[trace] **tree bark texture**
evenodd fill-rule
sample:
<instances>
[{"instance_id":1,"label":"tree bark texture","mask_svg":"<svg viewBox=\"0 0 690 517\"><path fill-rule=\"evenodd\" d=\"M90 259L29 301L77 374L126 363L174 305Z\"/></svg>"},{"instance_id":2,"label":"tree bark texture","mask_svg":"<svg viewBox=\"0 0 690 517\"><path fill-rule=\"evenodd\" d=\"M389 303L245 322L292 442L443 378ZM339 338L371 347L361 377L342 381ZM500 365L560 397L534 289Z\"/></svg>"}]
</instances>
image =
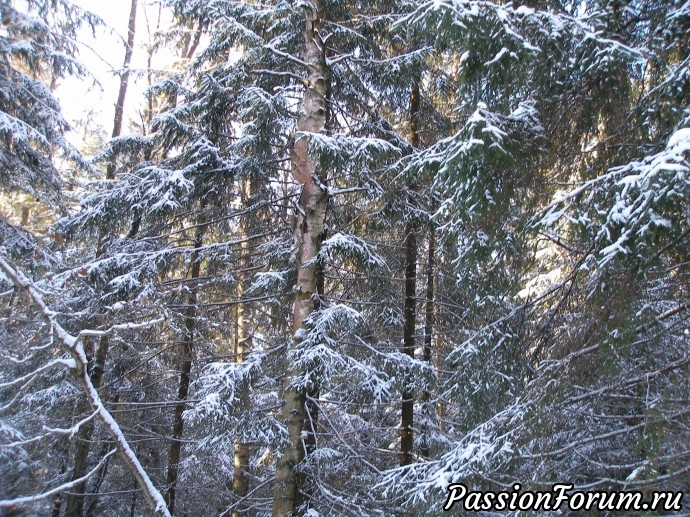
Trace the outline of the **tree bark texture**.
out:
<instances>
[{"instance_id":1,"label":"tree bark texture","mask_svg":"<svg viewBox=\"0 0 690 517\"><path fill-rule=\"evenodd\" d=\"M415 341L416 311L416 284L417 252L416 225L413 220L406 224L404 236L405 252L405 293L404 306L403 353L414 359ZM414 395L407 387L403 389L401 409L401 440L399 465L407 465L411 463L414 440L413 426L414 422ZM420 95L419 82L414 81L410 95L410 143L415 147L419 145L418 120L420 101ZM416 190L416 185L412 184L408 187L412 195Z\"/></svg>"},{"instance_id":2,"label":"tree bark texture","mask_svg":"<svg viewBox=\"0 0 690 517\"><path fill-rule=\"evenodd\" d=\"M187 301L187 307L185 317L185 335L180 358L180 372L177 401L174 414L170 448L169 449L166 482L167 490L165 496L168 511L174 515L174 509L179 471L179 465L182 449L182 440L184 429L184 421L183 416L189 392L193 355L194 338L196 330L197 318L197 292L198 288L196 284L200 275L202 258L201 251L206 226L203 222L197 228L194 240L194 250L191 257L191 269L190 274L191 286ZM204 209L203 202L200 210Z\"/></svg>"},{"instance_id":3,"label":"tree bark texture","mask_svg":"<svg viewBox=\"0 0 690 517\"><path fill-rule=\"evenodd\" d=\"M417 243L414 224L407 223L405 231L405 245L406 255L405 278L404 322L403 335L403 353L414 359L415 339L416 304L415 302L416 288ZM414 437L413 431L414 417L414 395L409 389L405 388L402 395L401 426L401 445L399 462L401 466L411 464L412 456Z\"/></svg>"},{"instance_id":4,"label":"tree bark texture","mask_svg":"<svg viewBox=\"0 0 690 517\"><path fill-rule=\"evenodd\" d=\"M319 416L319 410L318 401L320 390L318 385L314 385L309 388L306 398L306 407L304 449L307 458L317 450L317 439ZM298 499L298 505L304 504L306 509L310 508L315 495L316 482L310 474L301 471L299 481L300 491ZM325 283L322 264L318 266L317 273L317 288L318 300L320 300L324 293ZM315 310L320 309L320 304L317 303ZM324 239L326 233L324 229Z\"/></svg>"},{"instance_id":5,"label":"tree bark texture","mask_svg":"<svg viewBox=\"0 0 690 517\"><path fill-rule=\"evenodd\" d=\"M123 66L124 71L121 76L117 102L116 101L112 135L113 139L121 134L124 105L128 83L129 73L136 28L137 0L132 0L128 25L128 35ZM80 479L86 473L91 440L94 429L93 422L89 422L78 432L72 480ZM91 374L93 386L98 390L101 385L110 343L108 336L102 336L99 340L94 367ZM65 517L83 517L85 482L76 487L66 496L65 509ZM96 256L100 257L104 255L107 241L107 235L102 229L99 234ZM106 179L113 180L115 176L115 156L106 166Z\"/></svg>"},{"instance_id":6,"label":"tree bark texture","mask_svg":"<svg viewBox=\"0 0 690 517\"><path fill-rule=\"evenodd\" d=\"M128 26L128 34L125 51L125 55L122 72L120 76L120 82L117 101L115 105L115 111L112 138L120 136L122 129L124 106L128 85L129 76L130 74L129 69L131 62L135 37L136 26L137 0L131 0L130 12Z\"/></svg>"},{"instance_id":7,"label":"tree bark texture","mask_svg":"<svg viewBox=\"0 0 690 517\"><path fill-rule=\"evenodd\" d=\"M236 325L234 349L236 363L243 363L253 347L251 328L252 318L250 307L248 303L239 303L236 307ZM248 468L249 464L250 448L248 444L238 440L234 445L232 490L235 497L240 499L247 495L249 488ZM241 269L249 266L249 246L247 238L248 234L247 227L249 223L245 222L242 227L240 235L241 240L239 262ZM240 388L241 405L245 409L249 407L249 381L245 381ZM242 188L243 196L243 204L252 196L251 179L246 179ZM237 300L243 300L245 284L241 278L237 283ZM246 514L241 505L232 510L232 517L239 517Z\"/></svg>"},{"instance_id":8,"label":"tree bark texture","mask_svg":"<svg viewBox=\"0 0 690 517\"><path fill-rule=\"evenodd\" d=\"M325 180L308 153L308 139L304 133L319 133L325 130L329 71L325 58L325 45L322 39L321 25L324 15L320 0L316 0L305 6L305 47L302 61L307 63L307 88L302 101L302 109L297 124L297 133L291 159L292 175L302 188L293 234L297 274L293 318L293 337L288 347L289 352L299 349L305 330L305 321L316 308L318 301L318 274L314 260L323 241L325 217L328 199L327 193L322 187ZM276 465L276 482L274 490L273 517L295 515L299 503L300 477L296 467L304 459L305 447L303 433L306 423L306 392L294 386L293 379L301 374L292 364L288 353L287 369L283 387L282 418L288 433L288 442L283 448Z\"/></svg>"},{"instance_id":9,"label":"tree bark texture","mask_svg":"<svg viewBox=\"0 0 690 517\"><path fill-rule=\"evenodd\" d=\"M435 233L433 225L429 228L429 236L426 278L425 315L424 338L423 356L425 361L432 367L432 342L434 319L434 273L435 251ZM429 404L430 398L429 390L426 390L423 395L424 410L426 414L427 421L432 417L433 411ZM422 450L422 454L425 458L430 456L430 447L427 439L425 438Z\"/></svg>"}]
</instances>

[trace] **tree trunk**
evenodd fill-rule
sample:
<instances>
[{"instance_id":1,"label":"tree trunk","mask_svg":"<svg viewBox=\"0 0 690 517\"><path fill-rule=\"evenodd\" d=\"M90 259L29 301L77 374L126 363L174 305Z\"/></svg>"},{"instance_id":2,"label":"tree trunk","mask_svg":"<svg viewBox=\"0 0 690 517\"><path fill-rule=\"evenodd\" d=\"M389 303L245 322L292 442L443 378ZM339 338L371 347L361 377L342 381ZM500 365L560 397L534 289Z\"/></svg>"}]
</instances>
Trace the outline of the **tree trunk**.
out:
<instances>
[{"instance_id":1,"label":"tree trunk","mask_svg":"<svg viewBox=\"0 0 690 517\"><path fill-rule=\"evenodd\" d=\"M120 83L117 100L115 108L114 122L112 136L114 138L120 136L122 128L124 110L124 106L128 85L129 76L130 74L129 69L133 52L136 26L137 0L131 0L130 12L128 26L128 36L126 44L125 55L122 73L120 77Z\"/></svg>"},{"instance_id":2,"label":"tree trunk","mask_svg":"<svg viewBox=\"0 0 690 517\"><path fill-rule=\"evenodd\" d=\"M98 493L106 476L110 462L110 458L108 458L101 469L99 471L92 489L89 496L91 501L85 513L86 517L94 517L97 515L98 505ZM108 444L103 444L99 453L99 457L103 457L108 451Z\"/></svg>"},{"instance_id":3,"label":"tree trunk","mask_svg":"<svg viewBox=\"0 0 690 517\"><path fill-rule=\"evenodd\" d=\"M317 272L314 260L323 241L324 225L328 197L322 186L325 180L323 171L317 171L314 161L308 156L308 139L298 132L292 153L292 173L294 178L302 187L293 235L297 274L293 321L293 337L289 346L289 351L298 349L305 331L305 321L316 308L318 303ZM306 392L293 386L293 379L301 374L291 363L288 354L288 363L283 387L282 418L288 431L288 442L283 448L276 465L276 482L274 490L273 517L280 517L295 514L299 501L299 475L295 467L303 460L305 447L302 434L305 427L305 412ZM325 127L327 108L327 97L329 70L326 64L321 24L324 16L320 0L314 0L311 4L304 6L306 16L305 31L305 49L302 60L307 63L307 89L302 101L302 109L297 124L297 131L303 133L321 133Z\"/></svg>"},{"instance_id":4,"label":"tree trunk","mask_svg":"<svg viewBox=\"0 0 690 517\"><path fill-rule=\"evenodd\" d=\"M115 111L112 135L114 139L121 134L124 103L127 89L130 65L135 34L136 22L137 0L132 0L131 5L128 28L128 38L123 67L124 71L120 79L120 86ZM92 421L81 428L77 436L77 442L72 480L82 478L86 472L91 440L94 428ZM91 374L92 383L95 389L100 389L110 342L108 335L100 338L93 370ZM73 488L74 489L66 496L65 509L65 517L83 517L85 482ZM96 254L97 258L104 255L107 239L105 231L100 230ZM115 167L115 157L107 164L106 177L109 181L114 179Z\"/></svg>"},{"instance_id":5,"label":"tree trunk","mask_svg":"<svg viewBox=\"0 0 690 517\"><path fill-rule=\"evenodd\" d=\"M318 385L313 385L308 389L305 406L306 411L305 422L305 431L304 446L305 454L307 458L317 450L317 438L319 414L319 410L318 401L320 390ZM306 509L310 508L315 495L315 489L316 485L315 480L305 472L301 472L299 481L300 491L298 498L298 506L304 504ZM316 310L320 308L320 300L324 293L325 279L323 272L323 268L319 266L316 271L317 277L317 292L318 294ZM324 229L324 239L326 233Z\"/></svg>"},{"instance_id":6,"label":"tree trunk","mask_svg":"<svg viewBox=\"0 0 690 517\"><path fill-rule=\"evenodd\" d=\"M429 238L426 277L427 286L425 301L425 317L423 358L432 367L432 339L434 320L434 272L435 250L435 231L432 223L429 232ZM428 390L424 390L423 397L424 408L427 423L431 419L433 411L429 404L430 398L430 394ZM428 439L425 435L422 451L422 455L428 458L430 455L430 448Z\"/></svg>"},{"instance_id":7,"label":"tree trunk","mask_svg":"<svg viewBox=\"0 0 690 517\"><path fill-rule=\"evenodd\" d=\"M201 248L206 227L202 214L202 223L197 228L194 241L194 250L191 257L191 269L190 276L191 284L185 314L185 337L182 347L182 352L180 360L180 372L177 401L174 414L171 441L168 456L168 463L166 481L167 490L165 496L167 507L170 514L174 514L174 507L176 495L176 486L179 474L179 465L182 448L182 440L184 429L184 421L183 416L189 391L193 354L194 337L196 329L197 317L197 293L198 287L196 283L200 275L202 258L201 253ZM204 211L204 205L202 201L200 209Z\"/></svg>"},{"instance_id":8,"label":"tree trunk","mask_svg":"<svg viewBox=\"0 0 690 517\"><path fill-rule=\"evenodd\" d=\"M90 421L79 430L77 437L77 444L75 454L75 464L72 476L72 480L82 477L86 474L89 452L94 428L93 421ZM97 391L100 388L105 370L105 364L109 346L109 336L103 336L99 338L99 344L96 355L93 369L90 375L92 384ZM79 517L83 516L84 498L86 483L82 483L71 490L66 497L65 512L65 517Z\"/></svg>"},{"instance_id":9,"label":"tree trunk","mask_svg":"<svg viewBox=\"0 0 690 517\"><path fill-rule=\"evenodd\" d=\"M415 299L416 291L416 277L417 247L415 229L413 223L407 223L405 230L405 244L406 256L405 279L404 323L403 336L403 352L410 357L414 358L416 309ZM414 414L413 410L414 404L413 392L405 388L402 395L401 438L400 466L411 464L414 438L413 432Z\"/></svg>"},{"instance_id":10,"label":"tree trunk","mask_svg":"<svg viewBox=\"0 0 690 517\"><path fill-rule=\"evenodd\" d=\"M416 311L416 278L417 256L416 224L410 221L405 228L404 240L405 244L405 293L404 308L403 353L414 359L415 341ZM412 455L414 440L413 428L414 420L414 397L412 392L405 387L402 394L401 417L401 445L399 462L401 466L410 464L412 460ZM418 125L418 119L420 100L419 82L415 81L412 87L410 97L410 143L415 147L419 146ZM408 187L411 193L416 192L416 186L412 184Z\"/></svg>"},{"instance_id":11,"label":"tree trunk","mask_svg":"<svg viewBox=\"0 0 690 517\"><path fill-rule=\"evenodd\" d=\"M237 363L242 363L246 360L246 356L250 353L253 345L250 324L252 320L251 311L248 304L242 303L244 292L244 283L240 278L237 283L237 298L240 302L236 307L236 330L234 348L235 359ZM249 445L238 440L234 445L232 491L236 498L240 499L247 495L249 490L248 467L250 452ZM247 229L248 221L242 225L240 236L241 240L239 262L240 269L249 265L249 254L247 237L248 233ZM249 409L249 380L240 387L241 392L240 396L242 409ZM247 179L242 187L243 195L243 206L247 200L251 198L252 191L251 184L251 179ZM239 517L246 513L239 506L232 511L232 517Z\"/></svg>"}]
</instances>

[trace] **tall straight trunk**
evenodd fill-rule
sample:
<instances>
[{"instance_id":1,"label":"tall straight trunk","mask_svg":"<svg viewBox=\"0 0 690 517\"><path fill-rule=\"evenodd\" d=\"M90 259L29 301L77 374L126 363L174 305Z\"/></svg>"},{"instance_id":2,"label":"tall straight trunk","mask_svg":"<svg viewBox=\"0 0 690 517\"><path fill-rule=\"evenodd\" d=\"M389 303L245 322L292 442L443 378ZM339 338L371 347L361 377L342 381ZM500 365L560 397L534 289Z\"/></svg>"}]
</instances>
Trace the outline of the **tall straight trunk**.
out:
<instances>
[{"instance_id":1,"label":"tall straight trunk","mask_svg":"<svg viewBox=\"0 0 690 517\"><path fill-rule=\"evenodd\" d=\"M114 138L121 135L124 105L126 95L136 27L137 0L132 0L128 25L128 35L123 66L124 70L120 78L120 84L117 101L115 107L112 136ZM79 479L86 474L91 439L94 431L93 421L89 421L78 433L72 480ZM91 375L91 381L95 389L99 389L101 385L110 343L108 336L102 336L99 340L94 366ZM84 494L86 486L85 482L74 487L66 497L65 510L65 517L82 517L84 505ZM104 230L100 230L97 246L96 257L102 257L105 253L107 235ZM115 157L107 164L106 173L106 179L111 180L115 178Z\"/></svg>"},{"instance_id":2,"label":"tall straight trunk","mask_svg":"<svg viewBox=\"0 0 690 517\"><path fill-rule=\"evenodd\" d=\"M93 487L90 491L91 495L91 501L86 510L85 515L87 517L93 517L97 515L99 499L97 495L107 474L111 458L108 458L103 467L99 472L95 479ZM103 444L99 453L99 457L103 457L108 452L109 444Z\"/></svg>"},{"instance_id":3,"label":"tall straight trunk","mask_svg":"<svg viewBox=\"0 0 690 517\"><path fill-rule=\"evenodd\" d=\"M130 12L128 26L128 36L126 44L125 55L118 93L118 96L115 108L114 124L112 136L114 138L119 137L121 133L124 111L124 106L128 85L129 76L130 74L129 69L132 57L134 44L136 25L137 0L131 0Z\"/></svg>"},{"instance_id":4,"label":"tall straight trunk","mask_svg":"<svg viewBox=\"0 0 690 517\"><path fill-rule=\"evenodd\" d=\"M406 255L405 278L404 322L403 335L403 352L410 357L414 358L415 339L416 305L415 301L416 287L417 243L414 224L408 223L405 229L405 247ZM410 390L404 389L402 396L401 423L401 434L400 465L409 465L412 461L412 456L414 437L413 431L414 417L414 396Z\"/></svg>"},{"instance_id":5,"label":"tall straight trunk","mask_svg":"<svg viewBox=\"0 0 690 517\"><path fill-rule=\"evenodd\" d=\"M425 315L424 338L423 356L425 361L432 367L432 340L434 320L434 273L435 251L435 233L433 223L429 230L429 236L426 278ZM432 409L429 404L430 398L430 394L428 390L424 390L423 397L424 409L427 421L429 421L433 413ZM427 436L425 437L422 449L422 454L425 458L430 456L430 448Z\"/></svg>"},{"instance_id":6,"label":"tall straight trunk","mask_svg":"<svg viewBox=\"0 0 690 517\"><path fill-rule=\"evenodd\" d=\"M194 339L197 321L197 293L198 287L196 283L200 276L202 258L201 248L206 227L204 220L197 228L194 241L194 248L191 258L191 269L190 274L191 286L187 301L187 307L185 313L185 338L182 345L180 360L180 371L177 401L174 414L171 441L168 454L168 463L166 481L167 490L165 496L166 505L170 514L174 514L174 509L179 471L179 465L182 448L182 440L184 429L184 423L183 414L186 406L190 383L193 354ZM204 205L202 201L200 210L204 211Z\"/></svg>"},{"instance_id":7,"label":"tall straight trunk","mask_svg":"<svg viewBox=\"0 0 690 517\"><path fill-rule=\"evenodd\" d=\"M293 319L293 337L288 347L289 351L298 349L306 331L304 323L316 308L318 301L318 275L315 260L324 238L324 225L328 196L321 186L325 181L323 171L318 171L313 160L308 156L308 139L298 133L292 153L291 164L293 177L302 187L293 234L297 273ZM306 423L306 392L293 386L293 380L302 373L290 362L289 355L283 387L282 418L288 433L288 439L276 464L276 481L274 489L273 517L282 517L295 513L299 503L300 477L295 467L303 460L305 447L303 436ZM302 101L302 107L297 124L297 131L303 133L320 133L325 129L329 70L325 58L322 25L324 14L320 0L314 0L304 7L306 17L304 34L305 48L302 59L307 65L307 88Z\"/></svg>"},{"instance_id":8,"label":"tall straight trunk","mask_svg":"<svg viewBox=\"0 0 690 517\"><path fill-rule=\"evenodd\" d=\"M432 362L432 342L434 319L434 278L435 256L435 232L432 226L429 231L429 236L426 278L427 286L425 300L425 317L424 340L424 358L430 365Z\"/></svg>"},{"instance_id":9,"label":"tall straight trunk","mask_svg":"<svg viewBox=\"0 0 690 517\"><path fill-rule=\"evenodd\" d=\"M441 333L439 329L439 324L440 320L439 315L439 305L434 303L434 319L435 327L433 330L435 336L434 343L434 364L436 376L436 379L440 380L442 376L443 354ZM441 433L444 433L446 429L445 424L446 407L444 401L440 396L440 394L437 390L437 397L436 410L438 422L438 428ZM438 282L439 277L437 273L436 277Z\"/></svg>"},{"instance_id":10,"label":"tall straight trunk","mask_svg":"<svg viewBox=\"0 0 690 517\"><path fill-rule=\"evenodd\" d=\"M115 105L115 109L112 138L118 138L121 134L124 115L124 107L130 73L129 70L132 58L136 27L137 0L131 0L130 12L128 26L128 33L123 64L123 69L121 74L117 100ZM116 166L115 161L116 156L107 164L106 175L106 179L113 180Z\"/></svg>"},{"instance_id":11,"label":"tall straight trunk","mask_svg":"<svg viewBox=\"0 0 690 517\"><path fill-rule=\"evenodd\" d=\"M237 283L237 298L239 302L236 307L236 327L234 349L236 363L243 363L253 346L250 324L252 319L249 305L242 302L244 294L244 282L240 279ZM249 444L238 441L234 444L233 459L234 470L232 482L232 492L239 499L247 495L249 490L248 467L250 453ZM240 248L239 265L241 269L249 266L249 247L247 239L248 234L247 227L250 222L245 222L241 227L240 238L242 242ZM245 382L240 388L240 396L242 409L249 409L249 383ZM242 187L243 206L247 200L251 198L251 179L247 179ZM239 508L232 510L232 517L238 517L247 513Z\"/></svg>"},{"instance_id":12,"label":"tall straight trunk","mask_svg":"<svg viewBox=\"0 0 690 517\"><path fill-rule=\"evenodd\" d=\"M403 340L403 353L414 359L415 341L416 311L416 282L417 252L416 225L413 221L406 224L404 236L405 250L405 290ZM414 422L414 394L405 387L402 394L401 415L401 442L399 462L401 466L410 464L412 460L412 455L414 440L413 428ZM419 82L415 79L410 94L410 142L414 148L419 145L418 124L420 101L420 93ZM408 189L414 193L417 189L415 184L411 184Z\"/></svg>"},{"instance_id":13,"label":"tall straight trunk","mask_svg":"<svg viewBox=\"0 0 690 517\"><path fill-rule=\"evenodd\" d=\"M72 476L73 480L84 476L87 470L88 458L94 427L92 420L83 426L77 434L77 442L75 454L74 470ZM109 346L109 336L100 337L93 368L90 376L91 382L96 390L100 388L105 370L105 364ZM81 517L83 514L86 482L74 487L66 497L65 512L65 517Z\"/></svg>"},{"instance_id":14,"label":"tall straight trunk","mask_svg":"<svg viewBox=\"0 0 690 517\"><path fill-rule=\"evenodd\" d=\"M248 468L250 452L249 445L241 441L234 443L233 462L234 470L232 484L233 493L238 499L246 496L249 490ZM248 328L250 321L250 314L246 304L240 302L237 306L237 331L235 349L235 356L238 363L244 362L247 353L251 350L252 344L252 339ZM248 387L242 386L241 402L245 409L248 405ZM246 513L237 508L232 511L232 517L238 517ZM238 288L238 296L242 297L243 293L241 288Z\"/></svg>"},{"instance_id":15,"label":"tall straight trunk","mask_svg":"<svg viewBox=\"0 0 690 517\"><path fill-rule=\"evenodd\" d=\"M318 401L320 390L318 385L312 385L308 391L305 406L306 414L305 418L304 443L304 450L307 458L317 450L317 439L319 416L319 410ZM299 481L300 491L298 497L298 505L304 504L309 508L315 496L315 480L303 472L301 472ZM322 267L318 267L316 272L317 276L317 287L318 301L324 295L325 279ZM320 308L318 303L315 310ZM324 231L324 240L325 238L325 229Z\"/></svg>"}]
</instances>

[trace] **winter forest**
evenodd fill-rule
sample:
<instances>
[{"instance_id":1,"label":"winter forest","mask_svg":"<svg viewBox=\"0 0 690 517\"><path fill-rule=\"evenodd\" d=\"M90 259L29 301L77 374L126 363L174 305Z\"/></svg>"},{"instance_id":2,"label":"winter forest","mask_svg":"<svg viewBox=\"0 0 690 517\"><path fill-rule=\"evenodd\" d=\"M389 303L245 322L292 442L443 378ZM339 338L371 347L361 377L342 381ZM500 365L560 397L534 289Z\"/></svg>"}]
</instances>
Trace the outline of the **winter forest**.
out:
<instances>
[{"instance_id":1,"label":"winter forest","mask_svg":"<svg viewBox=\"0 0 690 517\"><path fill-rule=\"evenodd\" d=\"M71 0L0 0L0 516L442 516L449 483L462 483L472 491L547 490L555 483L570 483L580 491L688 491L690 487L690 4L688 0L125 0L128 23L117 27ZM99 91L100 78L84 62L85 42L112 61L116 96ZM74 80L91 85L92 94L69 100L61 85ZM98 49L103 30L120 35L115 46ZM546 515L550 512L488 511L482 515ZM65 106L77 103L86 116L71 120ZM97 105L108 113L102 125L88 115Z\"/></svg>"}]
</instances>

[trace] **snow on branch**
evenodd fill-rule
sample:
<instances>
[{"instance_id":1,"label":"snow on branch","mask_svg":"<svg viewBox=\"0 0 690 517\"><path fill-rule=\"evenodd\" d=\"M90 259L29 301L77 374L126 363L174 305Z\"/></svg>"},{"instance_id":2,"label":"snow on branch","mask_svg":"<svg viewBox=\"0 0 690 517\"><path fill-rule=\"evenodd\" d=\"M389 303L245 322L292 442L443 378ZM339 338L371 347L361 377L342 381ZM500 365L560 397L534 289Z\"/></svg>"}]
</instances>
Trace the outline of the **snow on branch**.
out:
<instances>
[{"instance_id":1,"label":"snow on branch","mask_svg":"<svg viewBox=\"0 0 690 517\"><path fill-rule=\"evenodd\" d=\"M275 393L265 394L253 388L255 384L273 383L263 375L265 354L257 351L252 351L243 362L213 362L205 366L200 377L194 384L197 400L184 414L185 421L192 425L208 426L214 430L200 438L196 445L199 449L210 448L217 452L219 446L227 446L230 450L237 440L247 440L268 445L275 444L277 440L285 440L285 430L283 425L275 419L268 408L274 407L276 403ZM252 412L247 412L248 399L252 404Z\"/></svg>"},{"instance_id":2,"label":"snow on branch","mask_svg":"<svg viewBox=\"0 0 690 517\"><path fill-rule=\"evenodd\" d=\"M7 382L0 383L0 388L4 388L19 384L26 381L30 380L44 372L56 366L64 366L68 368L76 368L76 363L71 359L56 359L49 362L36 370Z\"/></svg>"},{"instance_id":3,"label":"snow on branch","mask_svg":"<svg viewBox=\"0 0 690 517\"><path fill-rule=\"evenodd\" d=\"M527 410L522 403L517 402L474 428L453 444L453 448L436 460L389 469L374 488L382 493L384 498L403 494L406 499L405 504L414 504L425 502L429 494L445 492L449 484L472 476L478 471L485 471L505 461L514 454L511 433L502 433L504 423L519 420ZM390 493L393 486L396 494ZM401 491L401 487L407 487Z\"/></svg>"},{"instance_id":4,"label":"snow on branch","mask_svg":"<svg viewBox=\"0 0 690 517\"><path fill-rule=\"evenodd\" d=\"M52 435L65 435L71 437L75 435L83 425L89 422L98 416L98 411L95 411L78 422L73 426L69 428L50 428L46 426L43 426L43 431L47 432L44 434L38 435L31 438L18 440L7 444L3 444L3 447L9 448L20 447L36 442L38 442Z\"/></svg>"},{"instance_id":5,"label":"snow on branch","mask_svg":"<svg viewBox=\"0 0 690 517\"><path fill-rule=\"evenodd\" d=\"M316 259L322 261L334 254L347 258L354 259L367 266L377 268L381 268L389 270L385 260L381 257L362 240L354 236L339 232L323 242Z\"/></svg>"},{"instance_id":6,"label":"snow on branch","mask_svg":"<svg viewBox=\"0 0 690 517\"><path fill-rule=\"evenodd\" d=\"M534 101L526 100L521 102L510 114L506 115L492 111L483 102L479 102L476 108L462 129L452 136L441 140L426 150L413 156L404 170L408 173L432 165L440 167L439 183L446 180L446 175L462 161L479 161L487 159L483 155L490 151L497 151L498 155L512 156L514 147L523 152L522 142L537 142L543 135L544 128L540 122Z\"/></svg>"},{"instance_id":7,"label":"snow on branch","mask_svg":"<svg viewBox=\"0 0 690 517\"><path fill-rule=\"evenodd\" d=\"M690 195L690 128L681 128L671 135L664 150L655 154L622 166L611 168L604 174L586 182L550 203L534 220L535 225L549 227L566 218L579 224L591 224L599 218L594 207L584 208L584 213L574 217L568 214L576 210L576 202L583 194L588 194L590 199L596 195L611 197L604 222L597 228L596 237L599 247L598 267L602 266L620 254L630 254L628 243L633 237L636 241L661 229L670 230L676 226L667 218L688 212L687 200Z\"/></svg>"},{"instance_id":8,"label":"snow on branch","mask_svg":"<svg viewBox=\"0 0 690 517\"><path fill-rule=\"evenodd\" d=\"M10 223L4 216L0 214L0 241L9 254L15 260L27 265L33 269L39 268L56 269L60 266L60 259L53 253L35 236L20 226L16 226Z\"/></svg>"},{"instance_id":9,"label":"snow on branch","mask_svg":"<svg viewBox=\"0 0 690 517\"><path fill-rule=\"evenodd\" d=\"M288 353L300 374L294 377L293 382L294 386L300 389L308 389L317 383L327 392L329 387L334 389L333 393L341 393L342 401L358 403L365 401L380 403L390 398L407 372L414 370L415 381L426 382L428 370L426 363L414 360L399 352L379 353L357 336L356 330L364 324L363 314L344 304L335 304L320 309L312 313L306 323L306 329L300 329L296 335L300 342L298 348ZM364 347L364 354L354 353L350 348L353 344L357 347Z\"/></svg>"},{"instance_id":10,"label":"snow on branch","mask_svg":"<svg viewBox=\"0 0 690 517\"><path fill-rule=\"evenodd\" d=\"M306 62L291 54L280 50L275 47L273 42L270 43L265 45L264 44L264 48L272 52L279 57L283 58L307 69L310 65Z\"/></svg>"},{"instance_id":11,"label":"snow on branch","mask_svg":"<svg viewBox=\"0 0 690 517\"><path fill-rule=\"evenodd\" d=\"M20 271L12 266L4 257L0 256L0 269L16 286L25 290L31 300L39 309L50 328L52 334L66 351L70 353L74 362L73 372L80 382L89 405L95 413L116 445L116 448L129 471L133 474L156 516L170 517L166 504L160 492L156 489L121 430L118 424L103 404L97 391L92 383L86 367L88 361L83 347L79 339L66 331L57 320L57 314L47 306L40 292L31 280ZM25 503L32 502L33 498L29 497L21 501ZM49 497L43 494L35 497ZM12 502L11 506L19 503Z\"/></svg>"},{"instance_id":12,"label":"snow on branch","mask_svg":"<svg viewBox=\"0 0 690 517\"><path fill-rule=\"evenodd\" d=\"M367 138L361 137L354 137L338 134L330 136L324 134L308 132L297 132L295 136L296 140L304 137L309 138L309 144L310 150L324 154L334 160L344 160L367 163L377 159L387 153L399 154L399 149L389 142L385 140L371 137Z\"/></svg>"},{"instance_id":13,"label":"snow on branch","mask_svg":"<svg viewBox=\"0 0 690 517\"><path fill-rule=\"evenodd\" d=\"M383 166L386 162L390 162L401 155L401 149L395 145L381 138L367 137L355 137L342 134L329 135L318 133L297 131L295 135L295 140L307 139L310 156L317 160L320 168L331 171L338 171L342 177L356 178L356 186L342 187L332 184L321 186L332 196L359 191L364 191L374 194L380 192L381 188L379 184L372 179L374 175L370 173L378 166Z\"/></svg>"},{"instance_id":14,"label":"snow on branch","mask_svg":"<svg viewBox=\"0 0 690 517\"><path fill-rule=\"evenodd\" d=\"M246 290L247 293L260 292L273 292L281 290L285 288L287 284L287 275L289 274L289 270L282 271L270 271L257 273L253 282Z\"/></svg>"},{"instance_id":15,"label":"snow on branch","mask_svg":"<svg viewBox=\"0 0 690 517\"><path fill-rule=\"evenodd\" d=\"M93 163L104 162L114 159L118 154L137 152L146 150L150 150L153 146L153 137L136 134L127 134L111 139L107 147L92 159Z\"/></svg>"},{"instance_id":16,"label":"snow on branch","mask_svg":"<svg viewBox=\"0 0 690 517\"><path fill-rule=\"evenodd\" d=\"M4 133L16 141L38 141L42 145L48 147L50 144L43 134L25 122L2 111L0 111L0 133Z\"/></svg>"},{"instance_id":17,"label":"snow on branch","mask_svg":"<svg viewBox=\"0 0 690 517\"><path fill-rule=\"evenodd\" d=\"M540 150L545 140L543 127L534 100L526 99L518 103L512 111L506 114L492 110L483 102L478 102L474 111L463 126L452 136L441 139L427 148L400 160L400 176L408 178L426 177L442 200L432 217L441 223L446 218L444 230L461 233L467 228L483 228L487 213L494 211L511 198L502 194L504 180L498 172L529 161L536 151ZM472 240L476 246L490 246L497 241L491 241L483 230ZM517 180L514 188L520 188L520 183L528 184L529 178Z\"/></svg>"},{"instance_id":18,"label":"snow on branch","mask_svg":"<svg viewBox=\"0 0 690 517\"><path fill-rule=\"evenodd\" d=\"M199 402L195 411L189 413L190 419L194 413L211 415L217 413L216 406L221 402L216 396L222 392L222 404L230 406L240 403L242 386L250 381L257 375L261 374L263 359L262 354L256 352L248 355L244 362L213 362L207 365L196 384L203 399Z\"/></svg>"},{"instance_id":19,"label":"snow on branch","mask_svg":"<svg viewBox=\"0 0 690 517\"><path fill-rule=\"evenodd\" d=\"M77 339L81 339L85 337L101 337L110 335L120 330L141 330L150 328L159 324L165 321L165 318L158 318L156 319L150 320L139 323L129 323L117 324L105 330L95 330L89 329L83 330L78 334Z\"/></svg>"},{"instance_id":20,"label":"snow on branch","mask_svg":"<svg viewBox=\"0 0 690 517\"><path fill-rule=\"evenodd\" d=\"M564 12L535 9L522 5L515 7L498 2L469 0L433 0L419 4L415 10L395 23L394 27L409 26L423 28L441 24L437 18L445 18L455 32L449 30L448 34L456 39L470 38L477 34L473 32L477 27L503 33L501 40L510 48L504 47L483 66L490 66L507 54L517 58L515 51L533 53L541 51L542 44L559 40L566 32L577 38L582 46L591 44L593 57L600 58L614 53L635 61L643 61L645 57L644 52L615 39L604 37L605 31L598 24L598 18L585 13L574 16ZM595 68L597 59L585 61Z\"/></svg>"},{"instance_id":21,"label":"snow on branch","mask_svg":"<svg viewBox=\"0 0 690 517\"><path fill-rule=\"evenodd\" d=\"M9 508L34 503L51 497L54 495L71 489L87 480L102 468L106 462L117 450L116 448L105 455L97 465L90 471L82 477L67 483L61 485L55 488L43 493L31 496L20 497L15 499L5 500L0 500L0 508Z\"/></svg>"}]
</instances>

